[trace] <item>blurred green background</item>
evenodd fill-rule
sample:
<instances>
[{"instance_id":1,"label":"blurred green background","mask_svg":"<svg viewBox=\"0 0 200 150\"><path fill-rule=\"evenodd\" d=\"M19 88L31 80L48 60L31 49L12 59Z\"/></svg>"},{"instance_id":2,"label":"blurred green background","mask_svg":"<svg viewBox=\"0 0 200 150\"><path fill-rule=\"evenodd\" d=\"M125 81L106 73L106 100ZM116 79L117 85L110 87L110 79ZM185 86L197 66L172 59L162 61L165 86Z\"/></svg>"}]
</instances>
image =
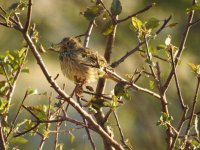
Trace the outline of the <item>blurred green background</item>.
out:
<instances>
[{"instance_id":1,"label":"blurred green background","mask_svg":"<svg viewBox=\"0 0 200 150\"><path fill-rule=\"evenodd\" d=\"M52 43L57 43L64 37L78 35L84 33L88 27L88 22L80 12L83 12L87 7L91 5L91 0L33 0L33 15L32 22L36 23L36 28L39 32L39 40L47 50ZM130 142L135 150L160 150L165 149L165 131L160 127L156 126L156 122L159 120L161 108L159 101L146 94L132 90L132 100L126 101L124 105L117 109L117 113L125 136ZM166 37L170 34L172 37L172 43L177 46L179 45L187 18L186 10L191 4L191 0L155 0L157 1L145 0L136 1L130 0L121 0L123 10L119 18L123 18L143 8L154 1L157 6L138 16L142 20L147 20L153 17L163 20L172 15L171 23L175 22L179 23L173 28L168 28L163 31L154 42L150 43L155 47L159 44L163 44ZM199 63L198 55L200 54L199 39L200 28L199 24L194 26L191 30L181 62L178 68L178 72L180 83L183 93L184 99L190 106L194 93L195 85L196 81L188 66L188 62L195 63ZM31 52L29 52L27 65L30 69L30 74L21 74L13 99L13 108L18 106L27 88L37 89L41 93L46 91L49 93L52 91L33 57ZM120 24L117 29L115 45L113 49L112 61L116 60L128 51L134 48L136 44L136 36L134 32L129 29L131 21L129 20ZM66 82L66 92L70 94L75 84L63 77L61 72L57 54L48 51L42 54L44 61L52 76L60 75L57 81L61 85ZM22 36L16 31L0 27L0 54L8 50L20 49L22 45ZM64 150L76 149L77 150L87 150L91 149L84 129L73 131L73 133L76 137L74 142L70 144L70 136L67 134L60 137L59 142L64 144ZM145 64L143 58L137 53L130 57L116 69L116 72L123 76L125 74L134 72L136 68L141 69ZM174 84L172 83L167 94L169 102L170 113L175 119L171 122L176 125L179 120L182 113L178 100ZM101 34L101 27L98 26L94 28L91 37L89 47L103 54L105 47L106 37ZM19 145L19 149L30 150L34 150L39 144L40 139L39 136L31 137L26 136L30 141L24 145ZM44 104L48 102L47 96L32 96L26 101L26 105L31 105ZM169 65L163 63L161 67L162 77L166 77L170 69ZM98 150L103 149L99 136L93 133L95 141ZM10 0L1 0L0 5L7 8L16 1ZM53 145L52 135L45 144L44 149L52 149ZM113 88L114 83L109 80L105 92L110 93ZM141 86L148 87L147 79L143 78L139 83ZM74 110L70 109L69 116L80 118ZM110 122L113 126L114 131L117 131L113 118L111 117ZM13 109L9 114L12 120L12 115L15 114L17 109ZM104 3L108 9L112 1L109 0ZM20 116L21 120L29 116ZM200 17L198 12L195 18ZM119 139L119 135L115 134L116 138ZM90 84L95 87L95 83ZM66 128L70 129L71 125Z\"/></svg>"}]
</instances>

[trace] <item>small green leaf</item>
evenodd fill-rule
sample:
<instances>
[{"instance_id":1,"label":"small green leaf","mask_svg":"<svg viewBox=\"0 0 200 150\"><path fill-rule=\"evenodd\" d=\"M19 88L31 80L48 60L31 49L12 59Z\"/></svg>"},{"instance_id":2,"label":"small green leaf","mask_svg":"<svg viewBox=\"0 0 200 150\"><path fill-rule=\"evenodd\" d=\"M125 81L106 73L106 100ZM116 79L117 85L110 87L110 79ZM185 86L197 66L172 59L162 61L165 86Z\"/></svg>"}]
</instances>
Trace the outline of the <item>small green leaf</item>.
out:
<instances>
[{"instance_id":1,"label":"small green leaf","mask_svg":"<svg viewBox=\"0 0 200 150\"><path fill-rule=\"evenodd\" d=\"M149 86L151 90L153 90L155 86L154 83L154 81L150 80L149 82Z\"/></svg>"},{"instance_id":2,"label":"small green leaf","mask_svg":"<svg viewBox=\"0 0 200 150\"><path fill-rule=\"evenodd\" d=\"M60 108L62 105L61 101L57 102L53 105L56 107Z\"/></svg>"},{"instance_id":3,"label":"small green leaf","mask_svg":"<svg viewBox=\"0 0 200 150\"><path fill-rule=\"evenodd\" d=\"M89 86L86 86L86 89L92 92L94 92L94 91L93 87Z\"/></svg>"},{"instance_id":4,"label":"small green leaf","mask_svg":"<svg viewBox=\"0 0 200 150\"><path fill-rule=\"evenodd\" d=\"M151 60L147 59L144 61L149 65L153 67L155 67L155 63Z\"/></svg>"},{"instance_id":5,"label":"small green leaf","mask_svg":"<svg viewBox=\"0 0 200 150\"><path fill-rule=\"evenodd\" d=\"M124 96L126 92L126 86L125 88L126 84L127 83L122 82L118 82L115 86L114 88L114 92L115 96L120 97L120 96Z\"/></svg>"},{"instance_id":6,"label":"small green leaf","mask_svg":"<svg viewBox=\"0 0 200 150\"><path fill-rule=\"evenodd\" d=\"M176 26L178 23L172 23L168 25L166 26L170 28L171 28Z\"/></svg>"},{"instance_id":7,"label":"small green leaf","mask_svg":"<svg viewBox=\"0 0 200 150\"><path fill-rule=\"evenodd\" d=\"M26 67L22 69L22 72L25 73L30 73L29 68Z\"/></svg>"},{"instance_id":8,"label":"small green leaf","mask_svg":"<svg viewBox=\"0 0 200 150\"><path fill-rule=\"evenodd\" d=\"M28 140L23 137L14 137L16 138L12 138L11 141L13 143L17 143L24 144L28 142Z\"/></svg>"},{"instance_id":9,"label":"small green leaf","mask_svg":"<svg viewBox=\"0 0 200 150\"><path fill-rule=\"evenodd\" d=\"M190 63L188 64L192 70L195 74L200 75L200 65L192 64L194 63Z\"/></svg>"},{"instance_id":10,"label":"small green leaf","mask_svg":"<svg viewBox=\"0 0 200 150\"><path fill-rule=\"evenodd\" d=\"M28 95L34 95L38 94L38 93L37 89L32 90L34 89L28 89Z\"/></svg>"},{"instance_id":11,"label":"small green leaf","mask_svg":"<svg viewBox=\"0 0 200 150\"><path fill-rule=\"evenodd\" d=\"M100 5L94 5L96 6L91 6L87 8L85 12L82 14L84 15L86 19L91 20L92 20L96 17L100 15L103 11L103 7Z\"/></svg>"},{"instance_id":12,"label":"small green leaf","mask_svg":"<svg viewBox=\"0 0 200 150\"><path fill-rule=\"evenodd\" d=\"M159 50L163 50L166 49L166 45L160 44L156 47L158 51Z\"/></svg>"},{"instance_id":13,"label":"small green leaf","mask_svg":"<svg viewBox=\"0 0 200 150\"><path fill-rule=\"evenodd\" d=\"M110 34L110 32L111 34L114 29L114 26L111 21L109 21L103 26L102 30L102 34L106 36Z\"/></svg>"},{"instance_id":14,"label":"small green leaf","mask_svg":"<svg viewBox=\"0 0 200 150\"><path fill-rule=\"evenodd\" d=\"M146 24L146 28L149 29L153 29L158 27L160 23L160 21L158 19L154 18L150 18Z\"/></svg>"},{"instance_id":15,"label":"small green leaf","mask_svg":"<svg viewBox=\"0 0 200 150\"><path fill-rule=\"evenodd\" d=\"M92 114L96 114L97 112L98 111L94 108L90 106L88 109L88 111Z\"/></svg>"},{"instance_id":16,"label":"small green leaf","mask_svg":"<svg viewBox=\"0 0 200 150\"><path fill-rule=\"evenodd\" d=\"M115 16L120 14L122 11L122 6L120 0L113 0L111 6L111 10L110 8L112 15L114 15Z\"/></svg>"},{"instance_id":17,"label":"small green leaf","mask_svg":"<svg viewBox=\"0 0 200 150\"><path fill-rule=\"evenodd\" d=\"M143 25L142 21L135 17L132 17L132 26L135 31L140 31Z\"/></svg>"},{"instance_id":18,"label":"small green leaf","mask_svg":"<svg viewBox=\"0 0 200 150\"><path fill-rule=\"evenodd\" d=\"M126 100L130 100L131 98L131 97L127 91L124 95L124 97Z\"/></svg>"},{"instance_id":19,"label":"small green leaf","mask_svg":"<svg viewBox=\"0 0 200 150\"><path fill-rule=\"evenodd\" d=\"M70 137L70 141L72 144L75 140L75 136L70 132L69 133Z\"/></svg>"}]
</instances>

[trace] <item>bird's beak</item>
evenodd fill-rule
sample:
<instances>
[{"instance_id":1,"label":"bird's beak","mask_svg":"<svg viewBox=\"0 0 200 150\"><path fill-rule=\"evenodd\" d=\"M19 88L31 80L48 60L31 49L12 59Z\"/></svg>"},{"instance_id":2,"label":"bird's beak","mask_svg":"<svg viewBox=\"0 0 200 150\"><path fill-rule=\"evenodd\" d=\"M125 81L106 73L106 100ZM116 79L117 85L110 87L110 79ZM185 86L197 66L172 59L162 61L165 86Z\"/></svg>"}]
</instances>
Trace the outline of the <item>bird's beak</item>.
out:
<instances>
[{"instance_id":1,"label":"bird's beak","mask_svg":"<svg viewBox=\"0 0 200 150\"><path fill-rule=\"evenodd\" d=\"M62 45L61 41L60 43L56 44L54 44L52 43L50 48L49 49L49 50L57 52L59 52Z\"/></svg>"}]
</instances>

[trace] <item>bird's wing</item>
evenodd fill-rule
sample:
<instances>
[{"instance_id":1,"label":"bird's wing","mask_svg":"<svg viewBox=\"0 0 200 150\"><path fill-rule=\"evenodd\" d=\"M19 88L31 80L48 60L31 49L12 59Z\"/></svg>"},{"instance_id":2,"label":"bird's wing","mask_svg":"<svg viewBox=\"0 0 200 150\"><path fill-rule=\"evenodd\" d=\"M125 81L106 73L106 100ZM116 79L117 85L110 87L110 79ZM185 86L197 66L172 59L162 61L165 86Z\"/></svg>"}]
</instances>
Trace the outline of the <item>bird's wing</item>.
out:
<instances>
[{"instance_id":1,"label":"bird's wing","mask_svg":"<svg viewBox=\"0 0 200 150\"><path fill-rule=\"evenodd\" d=\"M98 67L96 68L102 67L106 67L107 65L107 63L104 57L103 57L96 52L95 52L88 48L83 48L79 56L78 56L80 60L81 64L90 65L94 67Z\"/></svg>"}]
</instances>

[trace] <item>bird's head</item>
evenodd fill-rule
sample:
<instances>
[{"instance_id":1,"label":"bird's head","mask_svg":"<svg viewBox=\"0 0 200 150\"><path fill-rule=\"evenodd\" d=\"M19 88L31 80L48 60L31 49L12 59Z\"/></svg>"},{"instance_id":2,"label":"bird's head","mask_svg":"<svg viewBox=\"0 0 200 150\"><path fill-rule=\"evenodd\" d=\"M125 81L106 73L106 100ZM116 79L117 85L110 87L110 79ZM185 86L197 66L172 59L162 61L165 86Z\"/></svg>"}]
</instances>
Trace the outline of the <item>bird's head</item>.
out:
<instances>
[{"instance_id":1,"label":"bird's head","mask_svg":"<svg viewBox=\"0 0 200 150\"><path fill-rule=\"evenodd\" d=\"M60 43L54 45L54 43L51 48L51 49L55 49L54 50L59 52L68 51L72 51L77 49L81 47L82 47L82 46L79 39L74 37L65 37L65 39L64 37Z\"/></svg>"}]
</instances>

